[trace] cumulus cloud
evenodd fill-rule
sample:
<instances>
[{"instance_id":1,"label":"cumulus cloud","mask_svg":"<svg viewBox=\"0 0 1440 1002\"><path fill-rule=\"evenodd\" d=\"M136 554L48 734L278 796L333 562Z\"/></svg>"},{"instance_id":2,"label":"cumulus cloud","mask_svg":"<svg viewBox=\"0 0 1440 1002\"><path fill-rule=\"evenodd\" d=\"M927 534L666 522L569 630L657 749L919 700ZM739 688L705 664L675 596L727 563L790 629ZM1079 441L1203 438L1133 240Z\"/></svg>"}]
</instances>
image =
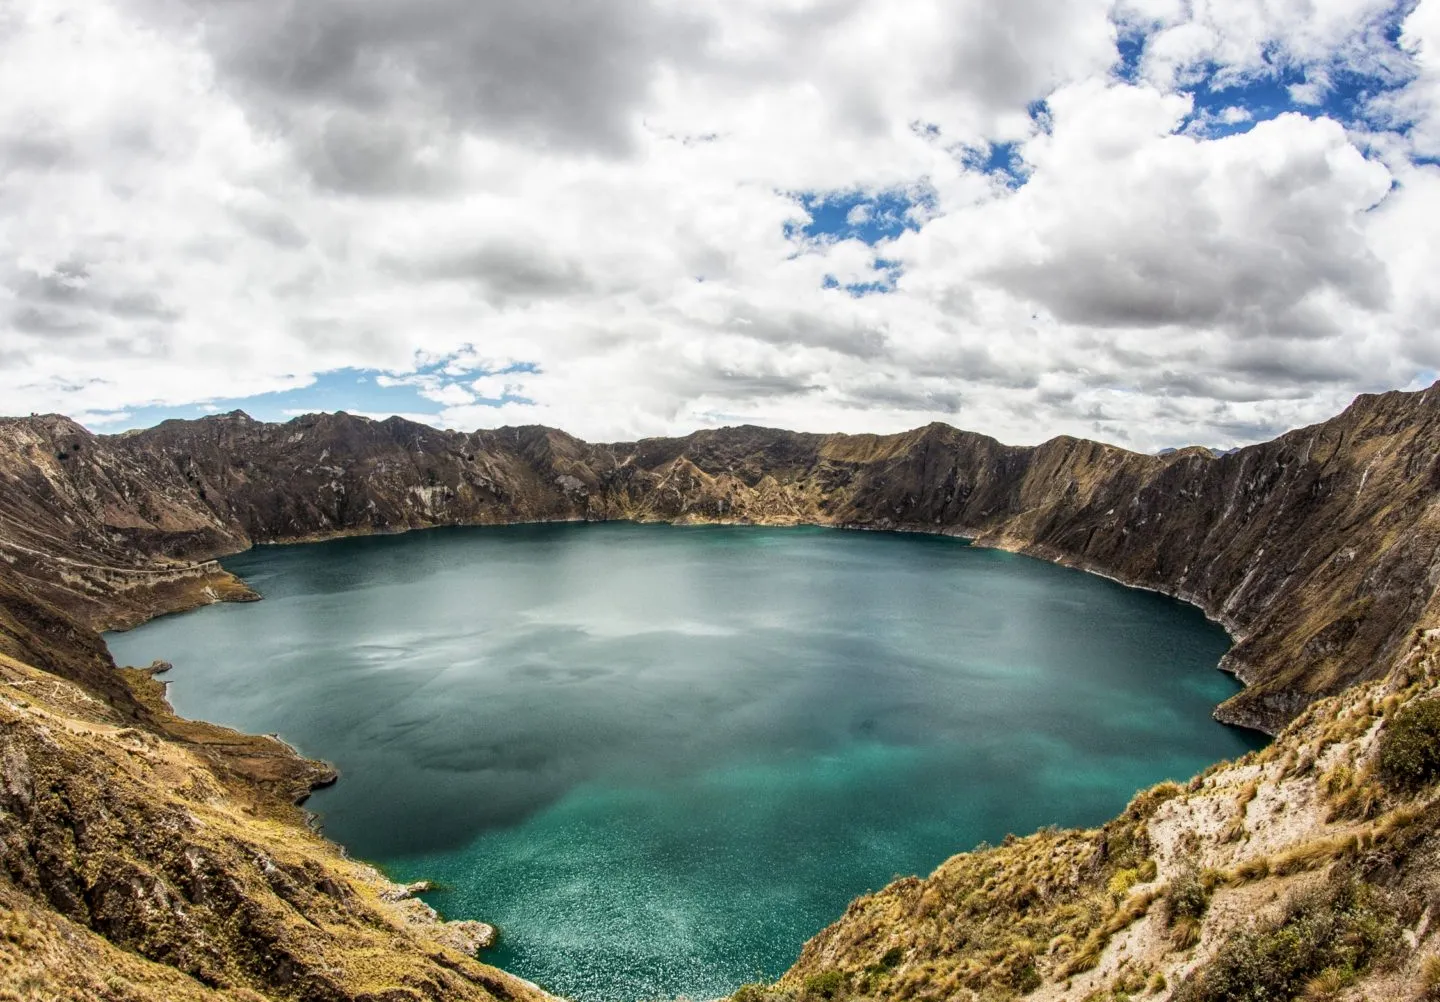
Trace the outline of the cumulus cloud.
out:
<instances>
[{"instance_id":1,"label":"cumulus cloud","mask_svg":"<svg viewBox=\"0 0 1440 1002\"><path fill-rule=\"evenodd\" d=\"M1440 0L1421 0L1403 21L1398 41L1400 49L1412 57L1412 74L1403 87L1382 95L1375 102L1376 111L1388 126L1399 131L1403 142L1410 152L1433 161L1440 157Z\"/></svg>"},{"instance_id":2,"label":"cumulus cloud","mask_svg":"<svg viewBox=\"0 0 1440 1002\"><path fill-rule=\"evenodd\" d=\"M1111 86L1104 94L1067 92L1055 95L1055 131L1032 142L1026 154L1039 168L1031 183L1011 198L987 205L987 233L1027 232L1025 245L1002 239L982 250L972 239L963 244L975 270L1010 292L1036 303L1061 322L1104 328L1183 326L1254 336L1314 338L1335 333L1332 316L1320 300L1329 295L1370 310L1383 307L1387 293L1385 272L1361 233L1361 215L1387 195L1390 179L1386 168L1361 156L1336 123L1286 115L1238 135L1207 142L1173 134L1185 109L1181 102L1144 89ZM935 237L968 221L962 213L933 229Z\"/></svg>"},{"instance_id":3,"label":"cumulus cloud","mask_svg":"<svg viewBox=\"0 0 1440 1002\"><path fill-rule=\"evenodd\" d=\"M1197 440L1223 446L1327 415L1356 391L1408 384L1440 366L1440 304L1431 290L1440 246L1416 220L1439 218L1440 84L1436 0L1402 8L1381 0L1086 0L1060 5L1033 0L640 0L564 2L321 0L15 0L0 24L0 410L112 414L289 389L339 367L385 371L380 383L435 405L429 420L462 427L541 422L607 440L748 420L815 430L897 430L937 418L1020 442L1068 431L1148 448ZM1337 82L1365 78L1358 119L1340 122L1326 109ZM1247 105L1244 88L1263 78L1289 97L1288 112ZM1199 107L1201 88L1226 99Z\"/></svg>"},{"instance_id":4,"label":"cumulus cloud","mask_svg":"<svg viewBox=\"0 0 1440 1002\"><path fill-rule=\"evenodd\" d=\"M1241 0L1119 0L1116 17L1127 29L1146 33L1142 66L1145 77L1160 86L1193 85L1212 77L1210 85L1223 88L1257 76L1268 76L1282 69L1310 75L1299 87L1307 103L1314 103L1329 87L1328 73L1333 67L1389 79L1407 73L1404 58L1387 39L1387 29L1401 5L1392 0Z\"/></svg>"},{"instance_id":5,"label":"cumulus cloud","mask_svg":"<svg viewBox=\"0 0 1440 1002\"><path fill-rule=\"evenodd\" d=\"M693 59L705 30L677 9L664 9L644 0L535 0L521 5L497 0L270 0L242 5L220 0L181 4L142 0L140 11L195 32L212 55L221 85L235 93L262 125L277 129L295 143L306 165L325 181L365 191L435 176L425 152L443 153L459 132L496 134L556 148L619 153L630 146L633 127L629 111L643 98L661 63Z\"/></svg>"}]
</instances>

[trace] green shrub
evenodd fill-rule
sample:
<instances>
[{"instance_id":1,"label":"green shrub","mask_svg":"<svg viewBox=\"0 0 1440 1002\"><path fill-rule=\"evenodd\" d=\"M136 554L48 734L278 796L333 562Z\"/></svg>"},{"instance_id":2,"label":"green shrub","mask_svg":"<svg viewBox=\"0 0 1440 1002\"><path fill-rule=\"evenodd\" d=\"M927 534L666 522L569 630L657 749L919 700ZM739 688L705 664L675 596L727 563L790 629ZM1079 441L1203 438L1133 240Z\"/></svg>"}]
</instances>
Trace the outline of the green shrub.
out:
<instances>
[{"instance_id":1,"label":"green shrub","mask_svg":"<svg viewBox=\"0 0 1440 1002\"><path fill-rule=\"evenodd\" d=\"M905 952L902 947L896 946L887 950L879 959L865 968L858 982L858 989L861 994L874 994L878 986L884 982L895 968L899 966L903 959Z\"/></svg>"},{"instance_id":2,"label":"green shrub","mask_svg":"<svg viewBox=\"0 0 1440 1002\"><path fill-rule=\"evenodd\" d=\"M1388 954L1399 939L1393 910L1375 888L1353 882L1308 894L1290 906L1281 922L1232 934L1213 961L1179 984L1172 998L1176 1002L1282 1002L1326 986L1329 981L1361 972Z\"/></svg>"},{"instance_id":3,"label":"green shrub","mask_svg":"<svg viewBox=\"0 0 1440 1002\"><path fill-rule=\"evenodd\" d=\"M1111 877L1107 889L1117 900L1124 897L1139 880L1139 868L1128 868L1119 870Z\"/></svg>"},{"instance_id":4,"label":"green shrub","mask_svg":"<svg viewBox=\"0 0 1440 1002\"><path fill-rule=\"evenodd\" d=\"M1018 968L1012 980L1013 987L1019 994L1026 995L1040 987L1042 983L1042 978L1033 962L1027 963L1022 967Z\"/></svg>"},{"instance_id":5,"label":"green shrub","mask_svg":"<svg viewBox=\"0 0 1440 1002\"><path fill-rule=\"evenodd\" d=\"M1202 918L1208 909L1210 898L1210 890L1202 879L1198 867L1192 865L1186 867L1171 884L1166 894L1168 924L1174 926L1177 921L1184 919L1198 920Z\"/></svg>"},{"instance_id":6,"label":"green shrub","mask_svg":"<svg viewBox=\"0 0 1440 1002\"><path fill-rule=\"evenodd\" d=\"M843 994L846 984L846 979L843 972L836 970L830 970L807 977L804 982L804 989L807 996L829 999L834 999Z\"/></svg>"},{"instance_id":7,"label":"green shrub","mask_svg":"<svg viewBox=\"0 0 1440 1002\"><path fill-rule=\"evenodd\" d=\"M1440 777L1440 699L1433 698L1415 702L1401 709L1387 724L1379 739L1379 769L1382 780L1392 789L1413 790L1430 783Z\"/></svg>"}]
</instances>

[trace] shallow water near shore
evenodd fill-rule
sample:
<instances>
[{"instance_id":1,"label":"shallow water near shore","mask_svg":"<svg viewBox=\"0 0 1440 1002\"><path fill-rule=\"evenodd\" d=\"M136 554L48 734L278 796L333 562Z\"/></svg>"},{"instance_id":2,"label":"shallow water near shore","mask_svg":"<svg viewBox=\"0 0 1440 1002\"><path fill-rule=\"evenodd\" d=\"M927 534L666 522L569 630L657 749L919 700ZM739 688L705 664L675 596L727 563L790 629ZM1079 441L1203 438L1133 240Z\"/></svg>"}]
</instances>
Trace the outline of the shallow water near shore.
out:
<instances>
[{"instance_id":1,"label":"shallow water near shore","mask_svg":"<svg viewBox=\"0 0 1440 1002\"><path fill-rule=\"evenodd\" d=\"M281 737L342 769L342 781L309 801L329 835L400 880L432 879L445 888L426 897L449 918L478 918L501 926L502 944L484 958L580 1002L713 997L784 971L807 938L841 914L850 899L901 874L926 873L952 853L1048 824L1095 825L1119 811L1137 789L1260 746L1262 737L1214 723L1210 711L1239 687L1214 667L1229 644L1223 630L1183 603L1064 568L939 537L802 528L680 527L610 523L448 529L252 551L223 561L266 597L260 604L213 606L106 637L119 664L173 661L168 694L178 713Z\"/></svg>"}]
</instances>

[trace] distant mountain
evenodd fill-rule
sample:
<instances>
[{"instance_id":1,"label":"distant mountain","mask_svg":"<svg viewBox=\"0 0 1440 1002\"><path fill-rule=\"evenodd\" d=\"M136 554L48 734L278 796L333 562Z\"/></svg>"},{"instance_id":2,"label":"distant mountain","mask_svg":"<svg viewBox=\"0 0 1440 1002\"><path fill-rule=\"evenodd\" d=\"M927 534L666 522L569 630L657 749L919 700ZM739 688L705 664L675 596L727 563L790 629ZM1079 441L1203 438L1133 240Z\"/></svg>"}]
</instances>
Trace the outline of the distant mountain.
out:
<instances>
[{"instance_id":1,"label":"distant mountain","mask_svg":"<svg viewBox=\"0 0 1440 1002\"><path fill-rule=\"evenodd\" d=\"M1190 450L1199 450L1216 457L1223 457L1240 451L1240 446L1222 450L1201 446L1186 446L1184 447L1168 447L1159 450L1154 454L1162 458Z\"/></svg>"}]
</instances>

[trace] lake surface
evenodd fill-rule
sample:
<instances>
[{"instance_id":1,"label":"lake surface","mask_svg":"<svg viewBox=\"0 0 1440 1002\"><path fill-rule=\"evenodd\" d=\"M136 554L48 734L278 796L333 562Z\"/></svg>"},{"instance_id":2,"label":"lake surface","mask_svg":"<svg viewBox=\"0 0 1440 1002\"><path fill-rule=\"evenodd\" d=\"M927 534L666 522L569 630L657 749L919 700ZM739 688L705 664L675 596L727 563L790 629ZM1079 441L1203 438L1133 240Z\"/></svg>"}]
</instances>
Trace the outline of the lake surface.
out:
<instances>
[{"instance_id":1,"label":"lake surface","mask_svg":"<svg viewBox=\"0 0 1440 1002\"><path fill-rule=\"evenodd\" d=\"M502 944L485 958L582 1002L718 996L746 981L776 977L851 898L905 873L926 873L952 853L1049 824L1094 825L1116 813L1137 789L1259 746L1260 737L1214 723L1210 710L1238 687L1215 667L1228 645L1224 632L1188 605L1071 570L941 537L795 529L572 524L440 530L253 551L223 562L267 597L259 604L212 606L107 638L119 664L174 661L169 697L179 713L282 737L342 769L341 782L311 799L328 833L399 880L434 879L446 888L426 898L450 918L479 918L501 926Z\"/></svg>"}]
</instances>

